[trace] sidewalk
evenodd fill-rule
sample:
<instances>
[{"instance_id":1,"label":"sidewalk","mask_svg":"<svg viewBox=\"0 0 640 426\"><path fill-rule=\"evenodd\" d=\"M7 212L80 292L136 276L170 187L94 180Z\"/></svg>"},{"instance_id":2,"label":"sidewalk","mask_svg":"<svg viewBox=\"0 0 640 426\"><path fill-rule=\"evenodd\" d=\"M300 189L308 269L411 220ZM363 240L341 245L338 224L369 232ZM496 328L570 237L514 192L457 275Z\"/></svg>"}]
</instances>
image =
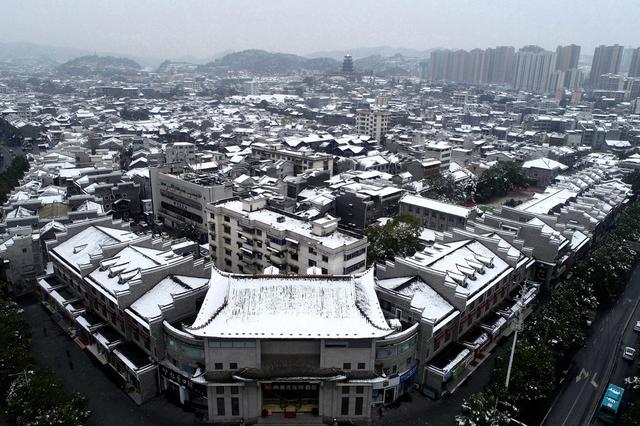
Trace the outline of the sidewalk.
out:
<instances>
[{"instance_id":1,"label":"sidewalk","mask_svg":"<svg viewBox=\"0 0 640 426\"><path fill-rule=\"evenodd\" d=\"M82 349L52 320L48 311L33 297L29 296L20 301L24 311L24 316L32 329L32 353L39 365L50 370L63 382L65 389L71 392L78 392L88 399L89 409L93 412L87 424L98 426L107 425L130 426L145 425L174 426L184 426L197 424L195 415L172 404L161 395L141 406L137 406L105 373L86 351Z\"/></svg>"}]
</instances>

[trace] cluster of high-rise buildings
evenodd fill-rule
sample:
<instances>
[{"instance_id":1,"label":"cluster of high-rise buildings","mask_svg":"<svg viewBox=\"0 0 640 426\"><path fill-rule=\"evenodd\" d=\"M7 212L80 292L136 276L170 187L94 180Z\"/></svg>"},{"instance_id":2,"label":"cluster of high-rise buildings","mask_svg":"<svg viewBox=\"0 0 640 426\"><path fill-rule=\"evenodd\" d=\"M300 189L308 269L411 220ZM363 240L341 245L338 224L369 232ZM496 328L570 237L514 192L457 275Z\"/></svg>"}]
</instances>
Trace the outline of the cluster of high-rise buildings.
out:
<instances>
[{"instance_id":1,"label":"cluster of high-rise buildings","mask_svg":"<svg viewBox=\"0 0 640 426\"><path fill-rule=\"evenodd\" d=\"M621 64L624 47L619 45L607 46L598 46L595 50L590 71L587 75L580 66L581 47L576 45L566 46L558 46L555 52L544 49L538 46L525 46L516 51L513 47L503 46L488 49L458 50L438 50L431 53L424 77L433 80L444 80L472 84L489 84L508 85L518 90L540 93L552 93L564 89L575 90L581 88L583 83L597 89L602 75L618 75L621 71ZM631 64L627 73L627 77L638 77L640 73L640 51L636 48L632 54Z\"/></svg>"}]
</instances>

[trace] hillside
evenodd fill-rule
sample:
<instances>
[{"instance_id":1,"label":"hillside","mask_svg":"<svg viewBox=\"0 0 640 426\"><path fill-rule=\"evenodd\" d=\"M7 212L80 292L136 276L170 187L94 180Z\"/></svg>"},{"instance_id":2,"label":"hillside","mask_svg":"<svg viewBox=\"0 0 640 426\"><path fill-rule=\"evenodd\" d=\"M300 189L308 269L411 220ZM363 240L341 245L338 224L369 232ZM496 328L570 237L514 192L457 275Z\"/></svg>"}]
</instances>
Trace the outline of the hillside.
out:
<instances>
[{"instance_id":1,"label":"hillside","mask_svg":"<svg viewBox=\"0 0 640 426\"><path fill-rule=\"evenodd\" d=\"M297 71L303 70L325 72L338 70L340 67L340 62L329 58L306 58L293 54L277 53L269 52L262 50L247 50L228 54L202 66L203 69L225 68L237 71L243 70L256 74L286 74Z\"/></svg>"},{"instance_id":2,"label":"hillside","mask_svg":"<svg viewBox=\"0 0 640 426\"><path fill-rule=\"evenodd\" d=\"M63 74L70 75L84 75L89 76L103 74L101 75L114 74L133 74L141 69L140 65L133 60L126 58L107 56L99 56L91 55L89 56L82 56L66 62L57 67L57 71Z\"/></svg>"}]
</instances>

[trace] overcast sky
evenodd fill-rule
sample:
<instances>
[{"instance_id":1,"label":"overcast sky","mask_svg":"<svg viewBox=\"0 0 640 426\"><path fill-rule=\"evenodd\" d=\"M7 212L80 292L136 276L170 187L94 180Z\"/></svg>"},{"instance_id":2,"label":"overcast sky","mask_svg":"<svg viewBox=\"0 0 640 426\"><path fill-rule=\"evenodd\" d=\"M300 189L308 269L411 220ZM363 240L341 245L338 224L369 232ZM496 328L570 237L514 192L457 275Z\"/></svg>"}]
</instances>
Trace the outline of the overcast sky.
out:
<instances>
[{"instance_id":1,"label":"overcast sky","mask_svg":"<svg viewBox=\"0 0 640 426\"><path fill-rule=\"evenodd\" d=\"M26 41L35 43L163 58L173 58L185 55L207 57L221 51L254 48L302 54L323 50L340 50L359 47L387 46L426 49L434 47L466 48L534 44L553 49L558 44L577 43L587 53L599 44L640 45L640 0L438 0L159 0L0 0L0 42Z\"/></svg>"}]
</instances>

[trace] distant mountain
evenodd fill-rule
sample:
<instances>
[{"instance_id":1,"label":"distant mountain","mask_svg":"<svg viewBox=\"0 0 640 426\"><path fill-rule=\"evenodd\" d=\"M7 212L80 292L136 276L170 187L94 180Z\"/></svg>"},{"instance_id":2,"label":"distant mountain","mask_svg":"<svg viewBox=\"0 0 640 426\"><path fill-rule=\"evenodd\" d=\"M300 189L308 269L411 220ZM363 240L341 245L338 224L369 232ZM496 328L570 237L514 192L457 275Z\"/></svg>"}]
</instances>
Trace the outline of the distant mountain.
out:
<instances>
[{"instance_id":1,"label":"distant mountain","mask_svg":"<svg viewBox=\"0 0 640 426\"><path fill-rule=\"evenodd\" d=\"M62 64L57 67L57 71L62 74L69 75L85 76L123 74L133 74L140 70L141 66L132 59L110 56L105 56L89 55L75 58Z\"/></svg>"},{"instance_id":2,"label":"distant mountain","mask_svg":"<svg viewBox=\"0 0 640 426\"><path fill-rule=\"evenodd\" d=\"M91 52L79 49L47 46L24 42L17 42L13 43L0 43L0 60L6 61L7 60L45 58L51 61L60 63L82 55L85 55Z\"/></svg>"},{"instance_id":3,"label":"distant mountain","mask_svg":"<svg viewBox=\"0 0 640 426\"><path fill-rule=\"evenodd\" d=\"M412 74L412 70L416 70L419 63L422 59L418 59L414 57L406 57L400 54L396 54L389 57L385 57L378 55L373 55L357 59L354 60L354 69L366 75L371 74L382 76L406 76Z\"/></svg>"},{"instance_id":4,"label":"distant mountain","mask_svg":"<svg viewBox=\"0 0 640 426\"><path fill-rule=\"evenodd\" d=\"M225 68L239 71L242 70L257 74L286 74L297 71L303 70L324 72L337 70L342 66L340 62L330 58L307 58L293 54L277 53L269 52L262 50L245 50L243 51L230 53L220 58L206 64L201 68L206 69Z\"/></svg>"},{"instance_id":5,"label":"distant mountain","mask_svg":"<svg viewBox=\"0 0 640 426\"><path fill-rule=\"evenodd\" d=\"M363 58L371 56L378 56L387 57L399 54L409 57L427 58L433 49L420 50L407 48L399 48L387 46L380 46L376 47L364 47L347 50L336 50L315 52L304 56L312 58L323 57L333 58L340 61L346 54L350 54L354 59Z\"/></svg>"}]
</instances>

